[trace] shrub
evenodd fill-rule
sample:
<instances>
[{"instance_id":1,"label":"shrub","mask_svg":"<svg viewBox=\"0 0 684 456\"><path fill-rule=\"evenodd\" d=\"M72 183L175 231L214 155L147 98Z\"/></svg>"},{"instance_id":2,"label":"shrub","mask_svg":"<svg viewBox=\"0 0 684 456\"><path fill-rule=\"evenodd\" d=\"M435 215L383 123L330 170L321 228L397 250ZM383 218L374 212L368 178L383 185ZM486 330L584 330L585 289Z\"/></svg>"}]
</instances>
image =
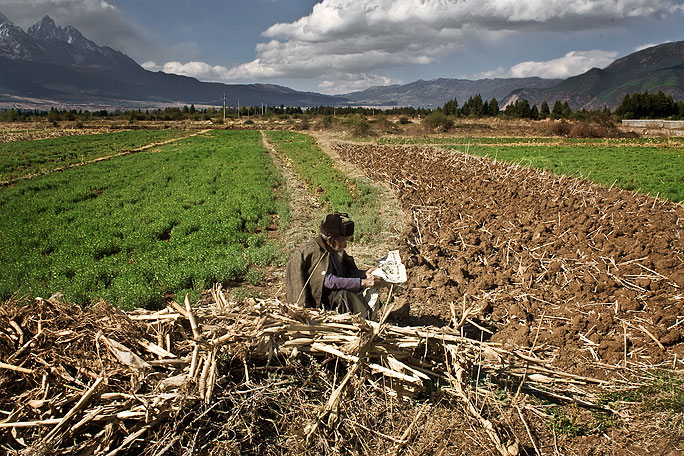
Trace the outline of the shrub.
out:
<instances>
[{"instance_id":1,"label":"shrub","mask_svg":"<svg viewBox=\"0 0 684 456\"><path fill-rule=\"evenodd\" d=\"M446 132L453 128L454 124L453 120L449 118L442 110L437 110L428 115L424 122L427 129L432 131L437 130Z\"/></svg>"},{"instance_id":2,"label":"shrub","mask_svg":"<svg viewBox=\"0 0 684 456\"><path fill-rule=\"evenodd\" d=\"M373 136L374 132L371 125L364 116L356 116L351 118L347 121L347 125L349 129L350 134L355 137L366 137Z\"/></svg>"}]
</instances>

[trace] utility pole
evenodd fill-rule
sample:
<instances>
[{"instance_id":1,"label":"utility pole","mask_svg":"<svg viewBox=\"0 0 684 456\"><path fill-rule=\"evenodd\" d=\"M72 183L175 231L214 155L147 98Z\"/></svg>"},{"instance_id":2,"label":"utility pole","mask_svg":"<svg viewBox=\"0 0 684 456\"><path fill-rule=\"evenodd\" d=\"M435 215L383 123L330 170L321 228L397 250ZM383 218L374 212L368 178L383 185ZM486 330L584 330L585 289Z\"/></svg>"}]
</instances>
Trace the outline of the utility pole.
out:
<instances>
[{"instance_id":1,"label":"utility pole","mask_svg":"<svg viewBox=\"0 0 684 456\"><path fill-rule=\"evenodd\" d=\"M224 92L223 103L223 122L225 125L226 119L226 95Z\"/></svg>"}]
</instances>

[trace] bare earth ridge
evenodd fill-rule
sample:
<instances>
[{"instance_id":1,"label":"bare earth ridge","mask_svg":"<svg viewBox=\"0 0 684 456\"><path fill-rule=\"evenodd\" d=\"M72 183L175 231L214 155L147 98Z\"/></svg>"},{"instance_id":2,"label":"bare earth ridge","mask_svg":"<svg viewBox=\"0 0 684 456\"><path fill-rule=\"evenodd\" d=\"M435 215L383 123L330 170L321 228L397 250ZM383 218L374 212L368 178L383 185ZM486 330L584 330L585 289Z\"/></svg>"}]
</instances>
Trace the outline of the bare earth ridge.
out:
<instances>
[{"instance_id":1,"label":"bare earth ridge","mask_svg":"<svg viewBox=\"0 0 684 456\"><path fill-rule=\"evenodd\" d=\"M401 252L409 269L410 282L403 299L410 304L412 317L451 320L451 302L460 310L463 299L478 306L481 321L495 332L491 340L520 345L546 345L557 366L585 375L609 377L611 368L624 365L673 366L682 369L684 347L684 207L617 189L606 189L579 179L568 178L444 150L420 147L352 145L340 144L334 146L341 157L357 164L364 163L370 177L395 187L413 224ZM597 373L585 361L590 358L606 369Z\"/></svg>"}]
</instances>

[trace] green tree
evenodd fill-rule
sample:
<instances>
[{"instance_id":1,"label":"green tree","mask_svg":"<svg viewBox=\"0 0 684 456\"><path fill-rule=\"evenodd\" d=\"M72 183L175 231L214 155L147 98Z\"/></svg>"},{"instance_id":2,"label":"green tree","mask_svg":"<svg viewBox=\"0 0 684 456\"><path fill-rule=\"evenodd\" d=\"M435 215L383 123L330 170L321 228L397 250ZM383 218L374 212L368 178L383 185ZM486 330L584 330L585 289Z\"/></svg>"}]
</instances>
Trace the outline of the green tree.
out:
<instances>
[{"instance_id":1,"label":"green tree","mask_svg":"<svg viewBox=\"0 0 684 456\"><path fill-rule=\"evenodd\" d=\"M566 119L567 119L572 115L572 111L567 101L565 101L562 106L562 117Z\"/></svg>"},{"instance_id":2,"label":"green tree","mask_svg":"<svg viewBox=\"0 0 684 456\"><path fill-rule=\"evenodd\" d=\"M543 101L540 106L540 113L539 111L540 118L545 119L549 117L550 115L550 111L549 106L546 100L543 100Z\"/></svg>"},{"instance_id":3,"label":"green tree","mask_svg":"<svg viewBox=\"0 0 684 456\"><path fill-rule=\"evenodd\" d=\"M60 115L58 111L53 106L48 113L47 118L47 120L53 124L55 126L60 119Z\"/></svg>"},{"instance_id":4,"label":"green tree","mask_svg":"<svg viewBox=\"0 0 684 456\"><path fill-rule=\"evenodd\" d=\"M478 117L482 117L484 113L484 107L481 95L478 94L473 97L470 97L466 103L466 105L464 105L468 107L468 115Z\"/></svg>"},{"instance_id":5,"label":"green tree","mask_svg":"<svg viewBox=\"0 0 684 456\"><path fill-rule=\"evenodd\" d=\"M563 114L563 103L558 100L556 100L551 111L551 118L554 119L558 119L562 118Z\"/></svg>"},{"instance_id":6,"label":"green tree","mask_svg":"<svg viewBox=\"0 0 684 456\"><path fill-rule=\"evenodd\" d=\"M498 116L500 110L498 102L496 98L492 98L489 103L489 109L488 114L491 116Z\"/></svg>"},{"instance_id":7,"label":"green tree","mask_svg":"<svg viewBox=\"0 0 684 456\"><path fill-rule=\"evenodd\" d=\"M445 103L443 107L443 111L445 115L458 115L458 103L456 98L453 98Z\"/></svg>"},{"instance_id":8,"label":"green tree","mask_svg":"<svg viewBox=\"0 0 684 456\"><path fill-rule=\"evenodd\" d=\"M531 108L528 101L524 97L523 99L516 102L516 110L520 118L531 118Z\"/></svg>"},{"instance_id":9,"label":"green tree","mask_svg":"<svg viewBox=\"0 0 684 456\"><path fill-rule=\"evenodd\" d=\"M534 104L531 109L530 118L534 120L538 120L540 115L537 107L536 104Z\"/></svg>"}]
</instances>

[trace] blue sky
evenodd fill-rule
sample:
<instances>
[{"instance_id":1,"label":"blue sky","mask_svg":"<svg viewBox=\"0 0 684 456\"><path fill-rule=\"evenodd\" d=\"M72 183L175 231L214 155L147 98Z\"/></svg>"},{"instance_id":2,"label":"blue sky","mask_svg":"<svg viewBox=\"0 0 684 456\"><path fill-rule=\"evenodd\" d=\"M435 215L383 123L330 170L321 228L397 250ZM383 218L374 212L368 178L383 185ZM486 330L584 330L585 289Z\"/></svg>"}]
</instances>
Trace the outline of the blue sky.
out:
<instances>
[{"instance_id":1,"label":"blue sky","mask_svg":"<svg viewBox=\"0 0 684 456\"><path fill-rule=\"evenodd\" d=\"M581 73L593 67L604 67L614 60L649 45L684 40L684 0L287 0L0 0L0 12L25 29L47 14L60 26L72 25L98 44L121 50L146 68L191 76L201 80L231 83L275 83L302 90L330 93L346 93L377 85L400 84L422 79L448 78L527 77L563 78Z\"/></svg>"}]
</instances>

